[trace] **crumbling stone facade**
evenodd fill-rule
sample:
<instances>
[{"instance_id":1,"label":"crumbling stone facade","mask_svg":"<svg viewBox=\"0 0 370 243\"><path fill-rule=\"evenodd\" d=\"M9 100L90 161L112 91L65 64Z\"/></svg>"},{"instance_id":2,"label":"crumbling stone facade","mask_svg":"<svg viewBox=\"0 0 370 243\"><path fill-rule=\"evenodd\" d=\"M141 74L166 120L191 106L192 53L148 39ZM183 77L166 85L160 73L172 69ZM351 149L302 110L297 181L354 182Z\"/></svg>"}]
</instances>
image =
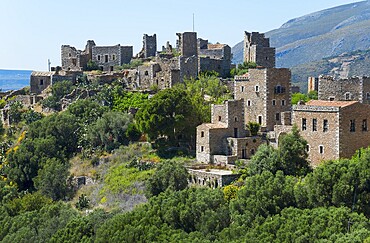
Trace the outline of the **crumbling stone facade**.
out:
<instances>
[{"instance_id":1,"label":"crumbling stone facade","mask_svg":"<svg viewBox=\"0 0 370 243\"><path fill-rule=\"evenodd\" d=\"M362 103L370 104L370 77L356 77L336 79L336 78L329 76L320 76L318 80L318 99L320 100L351 101L349 100L358 101Z\"/></svg>"},{"instance_id":2,"label":"crumbling stone facade","mask_svg":"<svg viewBox=\"0 0 370 243\"><path fill-rule=\"evenodd\" d=\"M208 44L207 40L198 39L199 55L199 68L200 72L209 71L215 71L220 74L221 77L226 78L230 75L232 54L230 46L223 44ZM204 43L207 42L207 44Z\"/></svg>"},{"instance_id":3,"label":"crumbling stone facade","mask_svg":"<svg viewBox=\"0 0 370 243\"><path fill-rule=\"evenodd\" d=\"M262 131L269 131L273 130L275 125L281 125L281 113L291 109L291 94L290 90L291 84L291 74L289 69L283 68L259 68L257 69L250 69L246 75L242 76L236 76L234 83L234 98L238 100L244 99L245 105L244 111L245 117L245 122L247 123L251 121L260 123Z\"/></svg>"},{"instance_id":4,"label":"crumbling stone facade","mask_svg":"<svg viewBox=\"0 0 370 243\"><path fill-rule=\"evenodd\" d=\"M141 51L138 55L138 57L143 58L155 57L156 56L157 48L157 41L156 34L150 36L146 34L144 34L143 39L143 47Z\"/></svg>"},{"instance_id":5,"label":"crumbling stone facade","mask_svg":"<svg viewBox=\"0 0 370 243\"><path fill-rule=\"evenodd\" d=\"M111 46L97 46L93 40L88 40L84 51L78 50L74 47L67 45L62 45L61 50L61 57L62 69L68 71L79 71L86 70L87 65L90 60L95 62L99 66L102 71L113 71L114 66L118 66L129 63L133 56L133 46L123 46L119 45Z\"/></svg>"},{"instance_id":6,"label":"crumbling stone facade","mask_svg":"<svg viewBox=\"0 0 370 243\"><path fill-rule=\"evenodd\" d=\"M80 71L86 69L88 61L92 59L92 48L96 46L95 42L92 40L88 40L84 51L78 50L74 47L67 45L62 45L61 48L61 58L62 68L63 70Z\"/></svg>"},{"instance_id":7,"label":"crumbling stone facade","mask_svg":"<svg viewBox=\"0 0 370 243\"><path fill-rule=\"evenodd\" d=\"M265 38L265 36L263 33L255 32L250 33L245 31L244 40L244 62L255 62L259 66L265 67L267 68L271 68L275 67L275 48L270 47L269 38Z\"/></svg>"},{"instance_id":8,"label":"crumbling stone facade","mask_svg":"<svg viewBox=\"0 0 370 243\"><path fill-rule=\"evenodd\" d=\"M82 72L78 71L65 71L57 69L56 71L48 72L41 72L35 71L31 73L30 82L30 93L33 94L39 94L48 87L48 86L60 81L67 80L72 81L70 82L75 83L78 77L82 76Z\"/></svg>"},{"instance_id":9,"label":"crumbling stone facade","mask_svg":"<svg viewBox=\"0 0 370 243\"><path fill-rule=\"evenodd\" d=\"M189 184L193 185L202 186L207 186L211 188L217 188L225 186L230 184L234 181L238 179L240 176L240 174L233 174L232 171L225 170L211 169L208 170L204 169L188 169L190 176L189 180Z\"/></svg>"},{"instance_id":10,"label":"crumbling stone facade","mask_svg":"<svg viewBox=\"0 0 370 243\"><path fill-rule=\"evenodd\" d=\"M131 46L122 46L118 44L119 45L113 46L96 46L92 48L92 61L93 61L99 66L102 71L113 71L115 66L120 66L123 64L129 64L133 56L133 47Z\"/></svg>"}]
</instances>

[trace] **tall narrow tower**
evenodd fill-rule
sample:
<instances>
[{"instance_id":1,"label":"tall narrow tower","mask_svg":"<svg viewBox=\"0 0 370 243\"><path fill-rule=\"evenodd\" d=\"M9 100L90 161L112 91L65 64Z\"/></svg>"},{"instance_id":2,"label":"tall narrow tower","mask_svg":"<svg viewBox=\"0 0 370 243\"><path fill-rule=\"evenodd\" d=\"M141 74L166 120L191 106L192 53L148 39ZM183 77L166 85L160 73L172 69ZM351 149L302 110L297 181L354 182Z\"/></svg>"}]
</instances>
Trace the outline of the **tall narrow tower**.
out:
<instances>
[{"instance_id":1,"label":"tall narrow tower","mask_svg":"<svg viewBox=\"0 0 370 243\"><path fill-rule=\"evenodd\" d=\"M265 36L263 33L255 32L250 33L245 31L244 40L244 62L255 62L258 66L262 66L267 68L271 68L275 67L275 48L270 47L269 38L265 38Z\"/></svg>"}]
</instances>

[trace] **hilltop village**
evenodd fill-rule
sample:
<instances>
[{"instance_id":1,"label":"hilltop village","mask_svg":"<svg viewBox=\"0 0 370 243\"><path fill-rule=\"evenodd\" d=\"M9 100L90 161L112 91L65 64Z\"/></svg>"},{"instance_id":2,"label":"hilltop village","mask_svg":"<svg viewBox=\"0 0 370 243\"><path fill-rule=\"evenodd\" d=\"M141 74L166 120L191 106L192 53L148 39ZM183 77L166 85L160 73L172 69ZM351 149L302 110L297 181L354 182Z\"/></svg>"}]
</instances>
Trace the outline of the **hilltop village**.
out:
<instances>
[{"instance_id":1,"label":"hilltop village","mask_svg":"<svg viewBox=\"0 0 370 243\"><path fill-rule=\"evenodd\" d=\"M143 49L136 55L130 45L101 46L89 39L83 51L69 45L61 45L61 66L53 67L47 72L33 71L30 78L30 86L19 90L1 93L0 160L0 242L297 242L370 242L370 140L368 122L370 118L370 79L366 77L351 77L339 79L328 76L311 77L307 80L308 94L301 94L291 81L291 71L286 68L275 68L275 50L262 32L244 32L244 63L233 65L231 49L227 44L212 43L198 37L196 32L177 33L178 42L158 48L156 35L143 34Z\"/></svg>"},{"instance_id":2,"label":"hilltop village","mask_svg":"<svg viewBox=\"0 0 370 243\"><path fill-rule=\"evenodd\" d=\"M232 56L230 47L226 44L212 44L198 37L196 32L177 33L178 39L174 48L169 42L158 52L156 35L144 34L142 50L134 56L132 46L99 46L92 40L88 40L84 51L69 45L61 45L61 67L52 67L50 72L32 72L30 79L30 93L26 95L15 92L2 96L15 97L14 102L19 101L24 105L31 108L50 95L50 87L64 79L76 83L82 77L88 80L97 80L101 84L114 82L119 80L122 86L126 90L153 94L157 91L173 87L187 79L197 79L200 73L213 72L218 74L220 82L224 84L231 90L233 99L226 100L221 104L211 106L211 122L202 124L197 127L195 152L197 162L233 168L236 161L248 161L254 155L261 144L269 144L277 147L281 137L292 131L293 126L296 125L301 135L307 142L308 159L313 167L317 166L321 161L352 157L358 148L364 148L370 145L370 137L368 133L368 121L370 121L370 79L366 77L355 77L337 80L327 76L308 79L308 90L318 92L318 100L312 100L306 103L302 101L295 105L290 104L292 92L297 92L297 87L292 87L290 69L275 67L275 48L270 47L269 39L259 32L244 32L244 62L255 63L256 66L243 75L230 76L230 70L236 66L231 63ZM195 176L192 183L204 184L208 181L212 181L212 187L221 186L236 177L229 171L206 171L189 169ZM66 109L73 101L95 95L94 90L75 90L62 98L62 109ZM4 124L10 125L12 120L8 105L2 111L2 119ZM259 125L258 131L250 131L247 126L252 121ZM126 64L126 68L115 69Z\"/></svg>"}]
</instances>

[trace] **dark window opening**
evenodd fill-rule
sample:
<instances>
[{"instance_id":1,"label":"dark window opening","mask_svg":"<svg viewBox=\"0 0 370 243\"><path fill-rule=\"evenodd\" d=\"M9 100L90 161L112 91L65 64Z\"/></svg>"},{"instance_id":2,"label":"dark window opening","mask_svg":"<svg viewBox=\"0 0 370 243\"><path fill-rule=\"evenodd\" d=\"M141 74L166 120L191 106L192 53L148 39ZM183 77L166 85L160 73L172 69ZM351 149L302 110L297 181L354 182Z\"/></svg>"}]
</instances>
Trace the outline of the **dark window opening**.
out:
<instances>
[{"instance_id":1,"label":"dark window opening","mask_svg":"<svg viewBox=\"0 0 370 243\"><path fill-rule=\"evenodd\" d=\"M242 159L246 159L247 157L246 149L242 149Z\"/></svg>"},{"instance_id":2,"label":"dark window opening","mask_svg":"<svg viewBox=\"0 0 370 243\"><path fill-rule=\"evenodd\" d=\"M285 106L285 100L282 100L281 103L282 106Z\"/></svg>"},{"instance_id":3,"label":"dark window opening","mask_svg":"<svg viewBox=\"0 0 370 243\"><path fill-rule=\"evenodd\" d=\"M148 71L145 71L144 75L147 76L149 75Z\"/></svg>"},{"instance_id":4,"label":"dark window opening","mask_svg":"<svg viewBox=\"0 0 370 243\"><path fill-rule=\"evenodd\" d=\"M234 117L234 121L237 122L238 122L238 117Z\"/></svg>"},{"instance_id":5,"label":"dark window opening","mask_svg":"<svg viewBox=\"0 0 370 243\"><path fill-rule=\"evenodd\" d=\"M328 120L324 119L323 122L323 132L327 132L328 130Z\"/></svg>"},{"instance_id":6,"label":"dark window opening","mask_svg":"<svg viewBox=\"0 0 370 243\"><path fill-rule=\"evenodd\" d=\"M74 57L72 60L72 63L75 67L77 62L77 61Z\"/></svg>"},{"instance_id":7,"label":"dark window opening","mask_svg":"<svg viewBox=\"0 0 370 243\"><path fill-rule=\"evenodd\" d=\"M355 120L350 120L350 132L355 132Z\"/></svg>"},{"instance_id":8,"label":"dark window opening","mask_svg":"<svg viewBox=\"0 0 370 243\"><path fill-rule=\"evenodd\" d=\"M255 154L255 150L253 149L251 149L251 155L254 155Z\"/></svg>"},{"instance_id":9,"label":"dark window opening","mask_svg":"<svg viewBox=\"0 0 370 243\"><path fill-rule=\"evenodd\" d=\"M107 63L109 60L109 55L105 55L105 62Z\"/></svg>"},{"instance_id":10,"label":"dark window opening","mask_svg":"<svg viewBox=\"0 0 370 243\"><path fill-rule=\"evenodd\" d=\"M272 105L275 106L276 104L276 100L272 100Z\"/></svg>"},{"instance_id":11,"label":"dark window opening","mask_svg":"<svg viewBox=\"0 0 370 243\"><path fill-rule=\"evenodd\" d=\"M244 86L241 86L241 92L244 92Z\"/></svg>"},{"instance_id":12,"label":"dark window opening","mask_svg":"<svg viewBox=\"0 0 370 243\"><path fill-rule=\"evenodd\" d=\"M261 126L262 122L262 116L258 116L258 122Z\"/></svg>"},{"instance_id":13,"label":"dark window opening","mask_svg":"<svg viewBox=\"0 0 370 243\"><path fill-rule=\"evenodd\" d=\"M251 106L251 101L249 99L247 102L247 106Z\"/></svg>"},{"instance_id":14,"label":"dark window opening","mask_svg":"<svg viewBox=\"0 0 370 243\"><path fill-rule=\"evenodd\" d=\"M112 66L110 66L110 71L113 71L114 69L114 67Z\"/></svg>"},{"instance_id":15,"label":"dark window opening","mask_svg":"<svg viewBox=\"0 0 370 243\"><path fill-rule=\"evenodd\" d=\"M307 122L306 118L302 118L302 131L306 130L307 128Z\"/></svg>"},{"instance_id":16,"label":"dark window opening","mask_svg":"<svg viewBox=\"0 0 370 243\"><path fill-rule=\"evenodd\" d=\"M201 146L201 152L205 151L204 150L204 146Z\"/></svg>"},{"instance_id":17,"label":"dark window opening","mask_svg":"<svg viewBox=\"0 0 370 243\"><path fill-rule=\"evenodd\" d=\"M321 144L319 147L319 153L322 154L324 153L324 148Z\"/></svg>"},{"instance_id":18,"label":"dark window opening","mask_svg":"<svg viewBox=\"0 0 370 243\"><path fill-rule=\"evenodd\" d=\"M39 85L44 85L44 80L42 78L39 83Z\"/></svg>"},{"instance_id":19,"label":"dark window opening","mask_svg":"<svg viewBox=\"0 0 370 243\"><path fill-rule=\"evenodd\" d=\"M255 92L259 92L259 86L255 86Z\"/></svg>"},{"instance_id":20,"label":"dark window opening","mask_svg":"<svg viewBox=\"0 0 370 243\"><path fill-rule=\"evenodd\" d=\"M345 100L350 100L351 96L350 98L350 93L346 93L345 96Z\"/></svg>"},{"instance_id":21,"label":"dark window opening","mask_svg":"<svg viewBox=\"0 0 370 243\"><path fill-rule=\"evenodd\" d=\"M277 87L276 85L274 92L275 90L275 94L278 94L285 93L286 90L285 87L278 85Z\"/></svg>"},{"instance_id":22,"label":"dark window opening","mask_svg":"<svg viewBox=\"0 0 370 243\"><path fill-rule=\"evenodd\" d=\"M310 147L307 143L306 147L306 151L309 152L310 151Z\"/></svg>"},{"instance_id":23,"label":"dark window opening","mask_svg":"<svg viewBox=\"0 0 370 243\"><path fill-rule=\"evenodd\" d=\"M234 128L234 137L237 138L238 138L238 128Z\"/></svg>"},{"instance_id":24,"label":"dark window opening","mask_svg":"<svg viewBox=\"0 0 370 243\"><path fill-rule=\"evenodd\" d=\"M204 137L204 131L201 131L201 137Z\"/></svg>"},{"instance_id":25,"label":"dark window opening","mask_svg":"<svg viewBox=\"0 0 370 243\"><path fill-rule=\"evenodd\" d=\"M97 57L98 62L99 61L101 60L101 56L99 54Z\"/></svg>"},{"instance_id":26,"label":"dark window opening","mask_svg":"<svg viewBox=\"0 0 370 243\"><path fill-rule=\"evenodd\" d=\"M279 121L280 119L280 113L276 113L276 121Z\"/></svg>"},{"instance_id":27,"label":"dark window opening","mask_svg":"<svg viewBox=\"0 0 370 243\"><path fill-rule=\"evenodd\" d=\"M312 131L317 131L317 120L318 119L314 118L312 120Z\"/></svg>"},{"instance_id":28,"label":"dark window opening","mask_svg":"<svg viewBox=\"0 0 370 243\"><path fill-rule=\"evenodd\" d=\"M218 116L218 121L221 121L222 117L220 116Z\"/></svg>"},{"instance_id":29,"label":"dark window opening","mask_svg":"<svg viewBox=\"0 0 370 243\"><path fill-rule=\"evenodd\" d=\"M362 125L362 131L367 131L368 130L367 125L367 119L364 119Z\"/></svg>"}]
</instances>

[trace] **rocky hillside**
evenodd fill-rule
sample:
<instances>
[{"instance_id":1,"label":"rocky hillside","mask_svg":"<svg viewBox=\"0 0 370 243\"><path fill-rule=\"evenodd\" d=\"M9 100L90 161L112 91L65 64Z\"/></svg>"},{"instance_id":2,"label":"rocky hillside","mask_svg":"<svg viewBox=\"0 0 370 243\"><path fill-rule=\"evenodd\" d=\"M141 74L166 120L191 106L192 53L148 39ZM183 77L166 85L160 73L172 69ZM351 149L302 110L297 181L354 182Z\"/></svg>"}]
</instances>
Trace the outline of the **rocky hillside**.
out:
<instances>
[{"instance_id":1,"label":"rocky hillside","mask_svg":"<svg viewBox=\"0 0 370 243\"><path fill-rule=\"evenodd\" d=\"M340 6L324 10L293 19L284 24L278 29L267 32L265 36L270 37L271 45L276 47L277 67L293 67L297 65L320 60L327 57L339 55L346 52L351 52L357 50L365 50L370 48L370 0ZM232 48L235 63L241 62L243 53L243 43L241 42Z\"/></svg>"},{"instance_id":2,"label":"rocky hillside","mask_svg":"<svg viewBox=\"0 0 370 243\"><path fill-rule=\"evenodd\" d=\"M338 77L365 76L370 76L370 49L362 51L356 51L349 53L344 53L340 55L322 59L318 61L314 61L298 65L291 68L292 74L292 79L294 83L300 86L302 91L306 91L306 84L308 76L318 76L322 74Z\"/></svg>"}]
</instances>

